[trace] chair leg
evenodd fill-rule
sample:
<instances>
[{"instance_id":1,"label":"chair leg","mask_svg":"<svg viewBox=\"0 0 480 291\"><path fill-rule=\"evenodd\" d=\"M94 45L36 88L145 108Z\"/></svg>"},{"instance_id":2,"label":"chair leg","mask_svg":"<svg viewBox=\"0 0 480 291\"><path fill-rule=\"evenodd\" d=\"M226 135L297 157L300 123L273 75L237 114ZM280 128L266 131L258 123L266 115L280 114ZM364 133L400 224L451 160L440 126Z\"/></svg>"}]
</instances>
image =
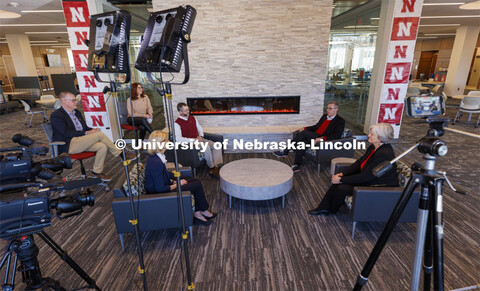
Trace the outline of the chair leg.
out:
<instances>
[{"instance_id":1,"label":"chair leg","mask_svg":"<svg viewBox=\"0 0 480 291\"><path fill-rule=\"evenodd\" d=\"M25 127L27 125L28 113L27 112L25 119L25 123L24 121Z\"/></svg>"},{"instance_id":2,"label":"chair leg","mask_svg":"<svg viewBox=\"0 0 480 291\"><path fill-rule=\"evenodd\" d=\"M32 122L34 114L31 114L30 122L29 126L32 127Z\"/></svg>"},{"instance_id":3,"label":"chair leg","mask_svg":"<svg viewBox=\"0 0 480 291\"><path fill-rule=\"evenodd\" d=\"M480 113L479 116L477 120L477 122L475 126L475 128L478 128L480 121Z\"/></svg>"},{"instance_id":4,"label":"chair leg","mask_svg":"<svg viewBox=\"0 0 480 291\"><path fill-rule=\"evenodd\" d=\"M455 124L459 117L459 115L460 111L457 111L457 113L452 124Z\"/></svg>"},{"instance_id":5,"label":"chair leg","mask_svg":"<svg viewBox=\"0 0 480 291\"><path fill-rule=\"evenodd\" d=\"M82 160L79 160L81 168L82 178L85 179L86 179L86 173Z\"/></svg>"},{"instance_id":6,"label":"chair leg","mask_svg":"<svg viewBox=\"0 0 480 291\"><path fill-rule=\"evenodd\" d=\"M193 233L192 226L187 227L189 228L190 238L191 243L193 243Z\"/></svg>"},{"instance_id":7,"label":"chair leg","mask_svg":"<svg viewBox=\"0 0 480 291\"><path fill-rule=\"evenodd\" d=\"M354 239L355 231L357 222L354 221L353 223L352 234L352 239Z\"/></svg>"},{"instance_id":8,"label":"chair leg","mask_svg":"<svg viewBox=\"0 0 480 291\"><path fill-rule=\"evenodd\" d=\"M321 171L321 165L319 162L317 165L317 173L320 173Z\"/></svg>"},{"instance_id":9,"label":"chair leg","mask_svg":"<svg viewBox=\"0 0 480 291\"><path fill-rule=\"evenodd\" d=\"M121 242L122 251L124 251L125 250L124 245L124 239L123 241L124 234L119 234L120 244Z\"/></svg>"}]
</instances>

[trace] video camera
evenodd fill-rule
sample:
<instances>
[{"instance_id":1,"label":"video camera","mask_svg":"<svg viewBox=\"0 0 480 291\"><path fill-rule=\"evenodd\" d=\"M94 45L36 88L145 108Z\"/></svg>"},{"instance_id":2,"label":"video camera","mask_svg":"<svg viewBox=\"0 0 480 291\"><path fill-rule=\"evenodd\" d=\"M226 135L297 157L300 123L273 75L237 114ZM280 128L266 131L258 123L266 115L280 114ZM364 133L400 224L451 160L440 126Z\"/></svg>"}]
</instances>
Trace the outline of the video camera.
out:
<instances>
[{"instance_id":1,"label":"video camera","mask_svg":"<svg viewBox=\"0 0 480 291\"><path fill-rule=\"evenodd\" d=\"M26 136L19 134L17 134L12 137L12 141L22 146L18 147L4 148L0 149L0 153L7 153L5 154L0 154L0 185L11 183L25 182L34 180L38 178L46 180L56 177L61 173L64 168L70 169L72 165L70 158L66 153L56 158L48 159L37 162L34 162L33 155L38 155L45 156L48 152L49 148L43 144L36 144L35 141Z\"/></svg>"},{"instance_id":2,"label":"video camera","mask_svg":"<svg viewBox=\"0 0 480 291\"><path fill-rule=\"evenodd\" d=\"M95 198L90 189L76 193L56 198L50 198L51 193L57 191L71 190L83 187L87 187L101 183L101 179L97 178L91 178L83 180L44 184L42 183L23 183L23 186L29 187L27 191L8 194L2 194L0 204L0 238L9 239L16 236L31 234L40 232L46 227L51 226L51 219L52 215L50 210L55 210L56 216L60 219L64 219L82 213L83 206L93 206ZM12 185L0 186L0 189L8 188L12 188Z\"/></svg>"}]
</instances>

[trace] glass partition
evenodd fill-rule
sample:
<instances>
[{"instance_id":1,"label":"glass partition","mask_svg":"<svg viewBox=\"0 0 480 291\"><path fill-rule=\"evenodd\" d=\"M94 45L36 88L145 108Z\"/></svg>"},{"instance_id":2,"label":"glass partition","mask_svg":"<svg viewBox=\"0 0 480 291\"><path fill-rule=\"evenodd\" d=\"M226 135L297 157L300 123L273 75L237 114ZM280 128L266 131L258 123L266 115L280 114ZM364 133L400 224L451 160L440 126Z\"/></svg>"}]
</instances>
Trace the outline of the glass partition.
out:
<instances>
[{"instance_id":1,"label":"glass partition","mask_svg":"<svg viewBox=\"0 0 480 291\"><path fill-rule=\"evenodd\" d=\"M379 16L380 12L380 6L371 9L367 9L360 7L357 12L351 11L332 18L332 22L330 34L327 75L325 91L324 107L326 107L329 101L335 101L339 103L339 115L343 117L348 123L347 127L359 132L363 130L370 86L371 73L373 68Z\"/></svg>"}]
</instances>

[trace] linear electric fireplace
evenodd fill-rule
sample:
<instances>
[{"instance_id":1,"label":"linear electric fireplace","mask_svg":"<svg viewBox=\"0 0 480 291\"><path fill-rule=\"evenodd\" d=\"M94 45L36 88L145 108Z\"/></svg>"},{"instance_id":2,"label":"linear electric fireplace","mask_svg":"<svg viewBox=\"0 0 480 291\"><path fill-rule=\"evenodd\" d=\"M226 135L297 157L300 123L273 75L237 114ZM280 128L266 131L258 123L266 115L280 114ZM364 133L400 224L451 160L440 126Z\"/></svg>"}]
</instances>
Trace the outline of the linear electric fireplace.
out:
<instances>
[{"instance_id":1,"label":"linear electric fireplace","mask_svg":"<svg viewBox=\"0 0 480 291\"><path fill-rule=\"evenodd\" d=\"M299 114L300 110L300 96L280 96L276 97L236 97L214 98L187 98L187 104L189 107L192 115L211 115L234 114Z\"/></svg>"}]
</instances>

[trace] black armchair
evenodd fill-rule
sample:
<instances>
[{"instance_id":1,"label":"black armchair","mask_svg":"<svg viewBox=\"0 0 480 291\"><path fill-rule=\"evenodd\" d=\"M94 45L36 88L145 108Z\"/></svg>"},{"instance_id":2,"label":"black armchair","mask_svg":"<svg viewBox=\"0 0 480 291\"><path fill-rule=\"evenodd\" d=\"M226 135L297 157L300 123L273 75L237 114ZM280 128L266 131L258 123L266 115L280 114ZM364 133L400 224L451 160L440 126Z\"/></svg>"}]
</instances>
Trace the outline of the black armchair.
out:
<instances>
[{"instance_id":1,"label":"black armchair","mask_svg":"<svg viewBox=\"0 0 480 291\"><path fill-rule=\"evenodd\" d=\"M324 164L328 166L333 158L344 157L353 158L354 152L353 146L348 148L350 149L345 149L345 143L353 143L354 139L352 131L347 128L340 139L327 141L334 145L338 143L342 144L340 149L335 149L335 147L331 148L327 148L327 144L328 143L324 142L324 149L316 150L307 150L307 154L310 158L310 160L314 162L317 166L317 172L321 172L321 165ZM315 146L319 146L318 142Z\"/></svg>"},{"instance_id":2,"label":"black armchair","mask_svg":"<svg viewBox=\"0 0 480 291\"><path fill-rule=\"evenodd\" d=\"M196 177L196 169L205 164L205 160L203 159L201 154L199 150L194 149L190 149L184 150L182 149L177 151L178 163L185 167L191 167L193 170L193 177ZM223 135L216 134L204 133L204 138L216 142L223 142ZM166 150L165 155L167 160L173 162L174 160L174 154L173 150Z\"/></svg>"},{"instance_id":3,"label":"black armchair","mask_svg":"<svg viewBox=\"0 0 480 291\"><path fill-rule=\"evenodd\" d=\"M386 187L364 186L354 187L352 198L347 197L346 204L350 215L353 221L352 235L352 239L354 238L355 230L357 222L386 222L392 213L405 187ZM407 223L416 222L419 203L419 192L417 189L413 194L398 222L405 222ZM350 165L347 163L338 163L335 168L335 174L341 172L342 169ZM400 180L401 184L406 182ZM401 178L399 174L399 181Z\"/></svg>"},{"instance_id":4,"label":"black armchair","mask_svg":"<svg viewBox=\"0 0 480 291\"><path fill-rule=\"evenodd\" d=\"M155 194L141 195L138 197L134 197L134 201L138 222L140 232L181 227L182 223L178 211L179 210L177 192L169 192ZM114 189L114 198L112 204L112 209L117 232L119 235L122 250L124 250L124 243L123 239L125 233L134 233L134 227L129 221L133 219L132 216L130 202L123 187L125 176L123 175ZM189 229L191 242L193 237L192 227L193 223L192 204L191 196L189 191L182 191L183 209L185 220L185 224ZM182 177L191 176L191 169L179 169Z\"/></svg>"}]
</instances>

